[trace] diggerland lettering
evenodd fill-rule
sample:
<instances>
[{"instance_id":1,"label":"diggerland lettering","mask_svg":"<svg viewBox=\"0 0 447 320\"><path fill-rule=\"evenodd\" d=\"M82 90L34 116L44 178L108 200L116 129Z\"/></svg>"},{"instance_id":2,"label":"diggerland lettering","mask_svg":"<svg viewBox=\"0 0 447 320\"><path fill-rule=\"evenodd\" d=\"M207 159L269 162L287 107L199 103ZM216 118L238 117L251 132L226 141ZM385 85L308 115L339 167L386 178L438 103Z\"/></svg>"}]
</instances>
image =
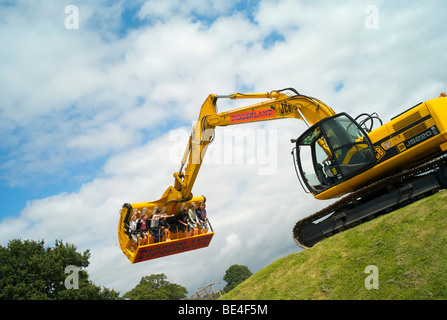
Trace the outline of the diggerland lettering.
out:
<instances>
[{"instance_id":1,"label":"diggerland lettering","mask_svg":"<svg viewBox=\"0 0 447 320\"><path fill-rule=\"evenodd\" d=\"M230 122L232 123L239 122L243 122L247 121L264 119L273 118L274 116L274 111L271 109L261 109L263 110L252 111L236 114L230 116Z\"/></svg>"},{"instance_id":2,"label":"diggerland lettering","mask_svg":"<svg viewBox=\"0 0 447 320\"><path fill-rule=\"evenodd\" d=\"M195 249L208 246L210 242L212 237L210 236L203 238L189 239L182 241L156 246L149 248L140 250L137 257L135 262L138 262L146 260L153 259L167 255Z\"/></svg>"}]
</instances>

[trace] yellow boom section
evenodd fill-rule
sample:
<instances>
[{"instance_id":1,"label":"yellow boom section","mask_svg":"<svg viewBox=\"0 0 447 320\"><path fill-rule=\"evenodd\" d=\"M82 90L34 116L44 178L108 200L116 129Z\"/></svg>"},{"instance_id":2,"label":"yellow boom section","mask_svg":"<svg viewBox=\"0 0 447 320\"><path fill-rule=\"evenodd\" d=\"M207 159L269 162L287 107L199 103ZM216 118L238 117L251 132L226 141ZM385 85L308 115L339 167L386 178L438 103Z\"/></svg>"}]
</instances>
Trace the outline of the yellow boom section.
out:
<instances>
[{"instance_id":1,"label":"yellow boom section","mask_svg":"<svg viewBox=\"0 0 447 320\"><path fill-rule=\"evenodd\" d=\"M267 93L244 94L238 93L222 96L210 94L202 106L197 123L194 126L184 153L179 172L174 173L175 180L173 188L169 189L170 199L175 199L182 201L192 198L191 191L203 160L208 146L214 134L215 127L232 125L287 118L295 118L305 121L308 125L312 125L325 118L337 114L331 108L318 99L298 94L294 95L287 95L278 90ZM266 101L246 106L229 111L218 113L216 111L216 106L217 100L222 98L237 99L252 99L256 98L267 99Z\"/></svg>"}]
</instances>

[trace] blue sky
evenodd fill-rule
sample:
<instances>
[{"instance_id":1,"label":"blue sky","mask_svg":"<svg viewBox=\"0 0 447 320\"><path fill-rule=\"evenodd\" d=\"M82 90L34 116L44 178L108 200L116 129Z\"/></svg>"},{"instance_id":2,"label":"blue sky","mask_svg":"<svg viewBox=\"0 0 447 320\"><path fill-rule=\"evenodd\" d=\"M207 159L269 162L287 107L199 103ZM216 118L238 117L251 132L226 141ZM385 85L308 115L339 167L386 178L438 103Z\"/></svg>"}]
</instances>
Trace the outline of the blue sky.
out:
<instances>
[{"instance_id":1,"label":"blue sky","mask_svg":"<svg viewBox=\"0 0 447 320\"><path fill-rule=\"evenodd\" d=\"M3 160L0 169L1 194L0 199L5 206L0 214L0 218L8 216L18 215L25 206L27 201L47 197L62 192L76 192L82 184L88 182L98 174L112 152L107 152L89 157L79 157L67 150L54 150L51 143L43 143L40 150L35 150L36 156L44 158L49 156L62 157L56 165L46 165L42 168L26 169L33 164L21 160L21 150L30 144L39 139L39 134L50 135L60 129L60 123L69 123L76 127L80 121L85 121L86 115L78 112L76 101L74 105L64 107L59 114L42 114L36 119L32 120L36 127L29 131L27 127L13 126L5 133L9 138L3 141L0 147L0 152ZM83 24L108 41L113 41L112 34L120 38L125 38L131 32L154 24L164 19L154 16L140 17L139 13L145 1L109 2L103 7L93 8L94 12L105 11L109 8L120 7L120 10L113 9L114 22L110 24L111 17L107 15L99 16L99 19L83 20L83 8L87 2L77 1L72 4L79 6L81 29L72 32L83 32ZM236 13L242 14L253 23L253 12L257 9L259 1L230 1L227 6L215 12L202 10L193 7L187 18L193 23L198 23L208 26L212 25L218 18ZM159 135L168 128L186 124L184 120L166 119L162 127L144 134L145 140L155 135ZM263 46L267 48L273 45L278 41L285 41L283 36L274 31L264 39ZM20 10L20 1L17 5L7 4L10 9ZM142 97L137 105L145 102ZM179 7L173 11L182 11ZM59 151L61 155L53 155ZM46 159L37 159L38 162ZM30 7L26 8L31 11Z\"/></svg>"},{"instance_id":2,"label":"blue sky","mask_svg":"<svg viewBox=\"0 0 447 320\"><path fill-rule=\"evenodd\" d=\"M364 112L378 112L384 121L417 103L437 96L447 88L445 45L445 1L432 0L418 3L403 1L306 1L292 0L226 1L192 0L76 1L68 2L35 0L0 3L0 40L3 48L0 53L0 199L3 209L0 214L0 245L14 238L44 239L50 243L58 238L76 244L81 250L92 249L89 271L96 283L125 292L132 289L146 273L166 273L169 281L183 284L190 290L220 280L229 264L244 264L255 272L275 259L298 250L291 238L291 228L297 220L327 205L302 193L296 179L290 156L290 138L296 138L306 126L293 121L275 122L243 127L244 132L226 128L217 131L216 142L209 152L211 162L202 168L193 190L196 194L206 194L217 233L209 249L173 257L139 266L130 266L115 245L117 212L123 203L158 199L173 181L172 173L178 169L186 138L203 102L209 93L263 92L290 87L323 100L337 111L345 111L354 116ZM240 133L268 138L255 140L256 151L274 150L275 174L263 176L258 171L265 163L247 151L244 164L223 164L218 158L219 152L236 152L240 146L233 143ZM79 8L79 30L65 28L65 7L70 4ZM378 28L370 29L364 25L370 14L364 10L371 5L378 9ZM188 279L184 284L175 266L191 262L196 262L183 271ZM232 101L221 100L218 105L220 111L235 108ZM199 279L192 276L198 272L204 276ZM415 20L424 22L415 28Z\"/></svg>"}]
</instances>

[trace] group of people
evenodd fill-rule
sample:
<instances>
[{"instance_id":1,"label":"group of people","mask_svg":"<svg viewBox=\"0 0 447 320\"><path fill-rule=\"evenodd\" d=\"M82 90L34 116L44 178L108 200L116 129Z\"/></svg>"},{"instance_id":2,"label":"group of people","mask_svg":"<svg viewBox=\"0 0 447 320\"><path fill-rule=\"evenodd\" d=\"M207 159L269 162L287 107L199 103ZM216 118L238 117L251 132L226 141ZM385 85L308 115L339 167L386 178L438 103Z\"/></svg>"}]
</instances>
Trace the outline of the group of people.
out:
<instances>
[{"instance_id":1,"label":"group of people","mask_svg":"<svg viewBox=\"0 0 447 320\"><path fill-rule=\"evenodd\" d=\"M180 212L177 218L178 226L179 230L183 232L185 238L185 232L189 236L201 234L208 232L209 226L206 209L205 202L201 201L198 203L192 202L190 208L184 207L183 211Z\"/></svg>"},{"instance_id":2,"label":"group of people","mask_svg":"<svg viewBox=\"0 0 447 320\"><path fill-rule=\"evenodd\" d=\"M142 216L140 211L136 209L132 216L129 225L131 233L131 238L135 245L139 241L139 245L145 245L149 243L149 238L153 236L155 244L161 241L171 241L170 236L170 232L177 232L177 237L179 237L178 232L182 232L182 237L187 237L207 233L209 229L209 224L207 216L206 208L204 200L198 203L192 202L190 208L184 207L176 217L174 214L166 214L157 209L150 218L145 212ZM132 245L130 249L134 249Z\"/></svg>"}]
</instances>

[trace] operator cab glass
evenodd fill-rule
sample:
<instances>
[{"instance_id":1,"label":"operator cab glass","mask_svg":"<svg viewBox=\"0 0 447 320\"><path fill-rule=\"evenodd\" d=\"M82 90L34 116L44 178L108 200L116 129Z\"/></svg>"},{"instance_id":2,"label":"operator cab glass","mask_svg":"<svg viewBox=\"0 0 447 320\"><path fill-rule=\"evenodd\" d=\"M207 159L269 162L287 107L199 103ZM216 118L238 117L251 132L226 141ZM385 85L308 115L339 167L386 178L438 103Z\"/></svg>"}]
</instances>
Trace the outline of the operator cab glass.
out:
<instances>
[{"instance_id":1,"label":"operator cab glass","mask_svg":"<svg viewBox=\"0 0 447 320\"><path fill-rule=\"evenodd\" d=\"M355 121L346 114L342 113L335 116L324 119L311 127L298 138L296 142L296 149L299 169L302 179L311 193L317 194L371 167L375 162L375 157L372 145L367 135Z\"/></svg>"}]
</instances>

